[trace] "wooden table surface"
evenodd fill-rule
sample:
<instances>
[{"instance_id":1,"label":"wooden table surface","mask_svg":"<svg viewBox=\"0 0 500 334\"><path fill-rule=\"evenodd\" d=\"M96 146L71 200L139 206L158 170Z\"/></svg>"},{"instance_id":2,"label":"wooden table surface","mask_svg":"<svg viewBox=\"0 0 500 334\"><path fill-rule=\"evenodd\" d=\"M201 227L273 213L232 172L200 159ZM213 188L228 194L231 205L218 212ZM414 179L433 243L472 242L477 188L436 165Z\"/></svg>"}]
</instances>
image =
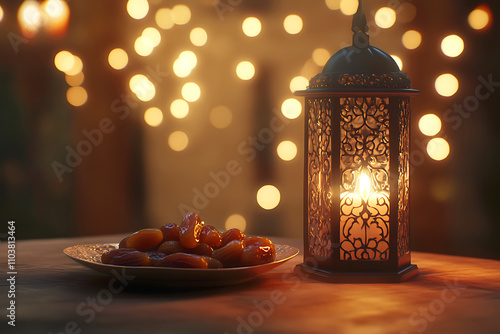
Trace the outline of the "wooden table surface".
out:
<instances>
[{"instance_id":1,"label":"wooden table surface","mask_svg":"<svg viewBox=\"0 0 500 334\"><path fill-rule=\"evenodd\" d=\"M79 244L107 242L117 242L122 236L102 236L83 238L18 241L16 247L17 260L16 295L16 327L8 326L6 315L8 285L5 264L2 269L1 290L1 333L90 333L94 334L109 333L218 333L222 334L245 333L340 333L380 334L429 333L461 333L500 334L500 261L420 253L413 253L413 262L420 267L420 275L411 281L397 284L329 284L308 280L299 281L291 273L295 265L302 261L301 255L259 278L241 285L229 287L185 289L163 289L128 286L124 291L106 295L110 278L77 264L61 252L66 247ZM301 241L274 238L275 242L301 247ZM7 245L2 242L0 250L6 264ZM99 303L97 296L113 296Z\"/></svg>"}]
</instances>

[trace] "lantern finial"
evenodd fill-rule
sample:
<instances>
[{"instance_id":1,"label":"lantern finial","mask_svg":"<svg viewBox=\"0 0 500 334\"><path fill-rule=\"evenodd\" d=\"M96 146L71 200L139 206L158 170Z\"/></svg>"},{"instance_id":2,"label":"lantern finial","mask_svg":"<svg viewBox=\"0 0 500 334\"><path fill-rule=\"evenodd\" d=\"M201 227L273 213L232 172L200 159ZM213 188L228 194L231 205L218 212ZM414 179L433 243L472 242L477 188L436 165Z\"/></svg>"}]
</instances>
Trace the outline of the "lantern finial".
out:
<instances>
[{"instance_id":1,"label":"lantern finial","mask_svg":"<svg viewBox=\"0 0 500 334\"><path fill-rule=\"evenodd\" d=\"M359 3L357 11L353 16L352 29L354 33L353 40L353 45L358 48L365 48L369 46L369 37L366 33L369 29L363 9L362 0L359 0Z\"/></svg>"}]
</instances>

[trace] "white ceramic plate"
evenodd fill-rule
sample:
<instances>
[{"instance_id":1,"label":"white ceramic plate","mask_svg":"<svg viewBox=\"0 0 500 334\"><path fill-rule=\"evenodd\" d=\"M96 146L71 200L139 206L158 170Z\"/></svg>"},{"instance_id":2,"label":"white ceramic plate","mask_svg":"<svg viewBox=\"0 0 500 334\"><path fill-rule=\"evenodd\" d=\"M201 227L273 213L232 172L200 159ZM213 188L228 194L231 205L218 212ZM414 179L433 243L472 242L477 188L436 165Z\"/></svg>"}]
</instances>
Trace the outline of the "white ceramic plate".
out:
<instances>
[{"instance_id":1,"label":"white ceramic plate","mask_svg":"<svg viewBox=\"0 0 500 334\"><path fill-rule=\"evenodd\" d=\"M227 268L213 269L194 269L161 267L127 266L103 264L101 261L101 255L107 251L118 247L118 243L108 243L104 244L95 244L77 245L64 249L64 253L77 262L92 269L108 275L113 275L113 270L117 271L121 274L123 269L127 275L136 277L129 282L133 284L152 286L189 287L220 286L238 284L248 281L273 269L283 263L291 259L300 252L297 248L286 245L275 244L276 252L276 260L270 263L248 267Z\"/></svg>"}]
</instances>

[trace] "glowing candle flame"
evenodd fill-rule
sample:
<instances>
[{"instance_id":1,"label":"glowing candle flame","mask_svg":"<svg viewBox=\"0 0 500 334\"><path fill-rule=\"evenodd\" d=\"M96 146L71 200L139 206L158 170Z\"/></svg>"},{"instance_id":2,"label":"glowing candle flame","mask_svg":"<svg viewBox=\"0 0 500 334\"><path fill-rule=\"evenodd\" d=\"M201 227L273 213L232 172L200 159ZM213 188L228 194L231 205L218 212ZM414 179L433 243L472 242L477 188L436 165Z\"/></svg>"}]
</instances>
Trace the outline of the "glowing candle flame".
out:
<instances>
[{"instance_id":1,"label":"glowing candle flame","mask_svg":"<svg viewBox=\"0 0 500 334\"><path fill-rule=\"evenodd\" d=\"M371 182L369 176L365 173L363 171L359 177L358 183L359 181L358 190L359 194L366 200L371 191Z\"/></svg>"}]
</instances>

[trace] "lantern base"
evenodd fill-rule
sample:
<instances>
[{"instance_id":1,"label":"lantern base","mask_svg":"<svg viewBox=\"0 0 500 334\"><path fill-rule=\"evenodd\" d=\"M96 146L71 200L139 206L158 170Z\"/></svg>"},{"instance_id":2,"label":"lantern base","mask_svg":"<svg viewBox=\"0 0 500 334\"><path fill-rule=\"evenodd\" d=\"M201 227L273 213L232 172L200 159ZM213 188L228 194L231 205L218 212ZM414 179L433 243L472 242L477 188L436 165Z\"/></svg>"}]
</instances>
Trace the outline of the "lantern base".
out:
<instances>
[{"instance_id":1,"label":"lantern base","mask_svg":"<svg viewBox=\"0 0 500 334\"><path fill-rule=\"evenodd\" d=\"M312 268L303 263L296 266L293 272L301 278L309 278L330 283L397 283L406 281L418 275L419 271L417 266L412 264L396 272L332 272L324 270Z\"/></svg>"}]
</instances>

